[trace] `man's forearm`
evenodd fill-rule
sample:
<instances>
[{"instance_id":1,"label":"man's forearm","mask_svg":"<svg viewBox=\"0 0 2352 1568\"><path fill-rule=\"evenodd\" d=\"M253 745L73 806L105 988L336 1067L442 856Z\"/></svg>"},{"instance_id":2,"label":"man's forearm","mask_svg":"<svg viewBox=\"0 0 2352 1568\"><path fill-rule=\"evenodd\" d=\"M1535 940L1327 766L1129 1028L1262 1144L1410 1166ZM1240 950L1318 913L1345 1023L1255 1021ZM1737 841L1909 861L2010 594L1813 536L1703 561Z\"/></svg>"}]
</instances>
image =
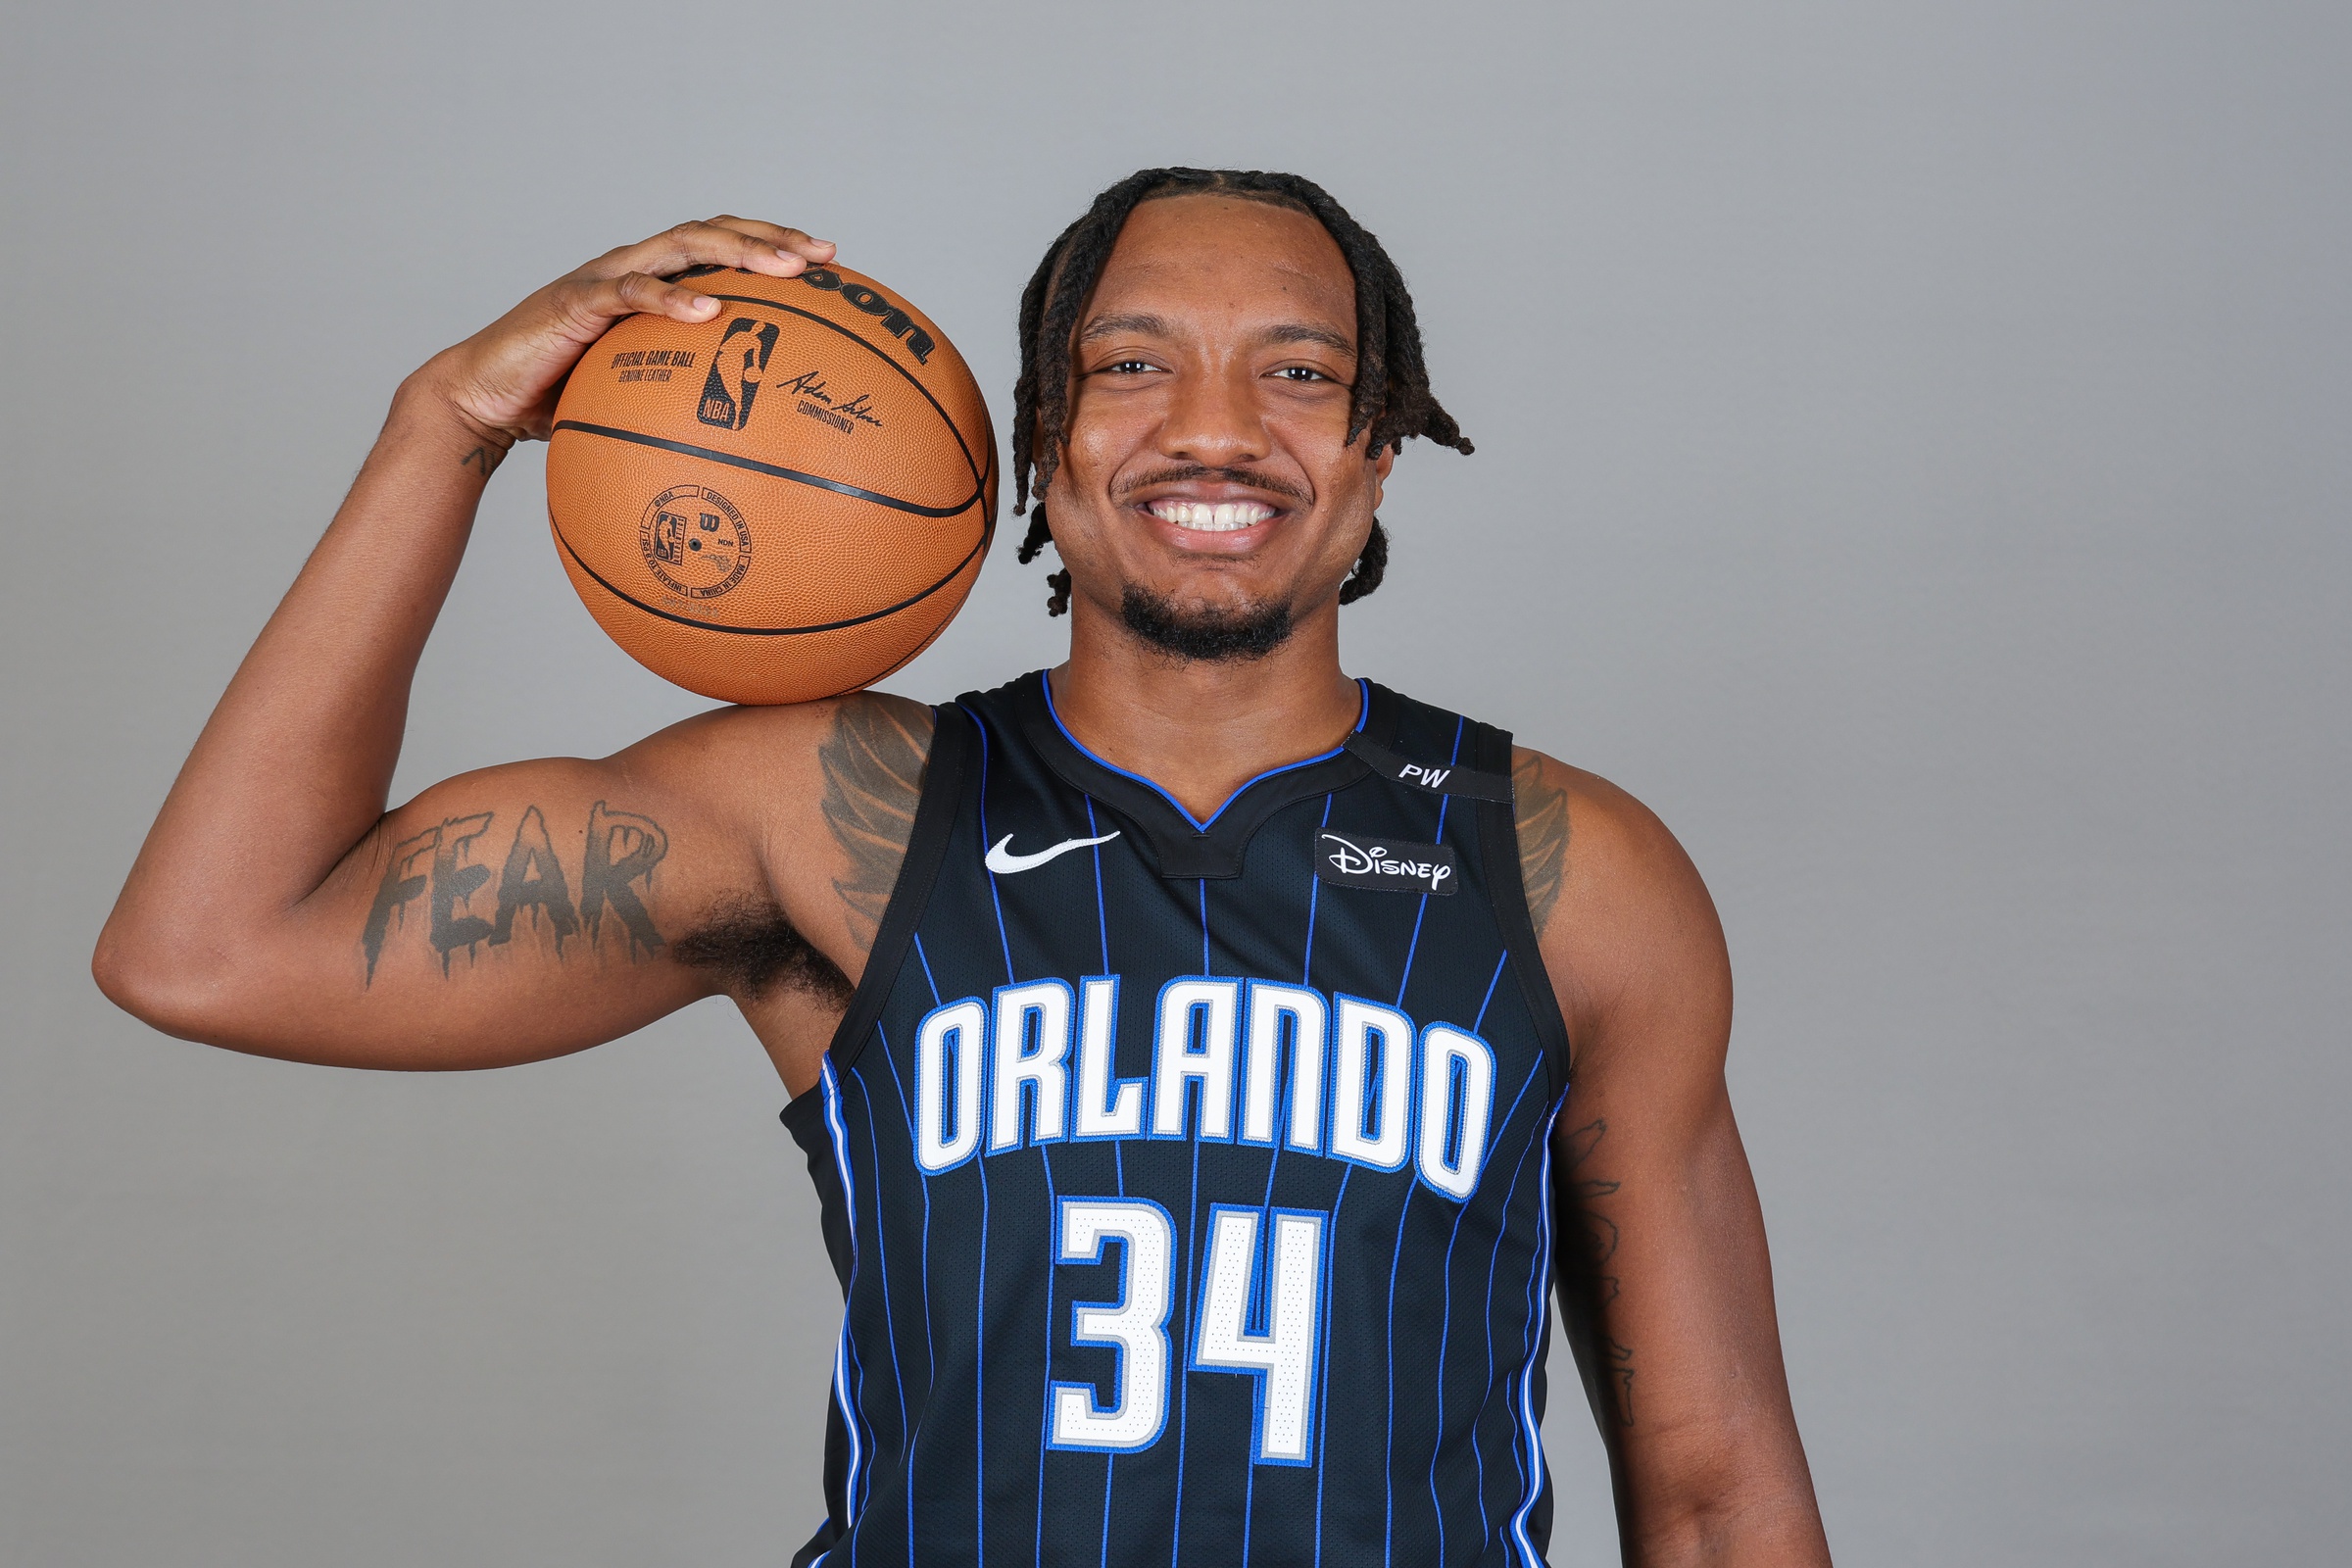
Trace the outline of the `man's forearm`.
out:
<instances>
[{"instance_id":1,"label":"man's forearm","mask_svg":"<svg viewBox=\"0 0 2352 1568\"><path fill-rule=\"evenodd\" d=\"M412 675L462 558L483 486L507 448L455 414L420 371L400 389L379 438L331 524L252 648L213 713L159 814L102 939L96 964L103 982L130 945L148 961L166 954L200 968L225 945L221 936L287 909L313 891L381 813L399 753Z\"/></svg>"},{"instance_id":2,"label":"man's forearm","mask_svg":"<svg viewBox=\"0 0 2352 1568\"><path fill-rule=\"evenodd\" d=\"M1626 1568L1828 1568L1830 1558L1809 1478L1801 1475L1776 1483L1770 1480L1675 1503L1629 1508L1620 1500L1621 1552Z\"/></svg>"}]
</instances>

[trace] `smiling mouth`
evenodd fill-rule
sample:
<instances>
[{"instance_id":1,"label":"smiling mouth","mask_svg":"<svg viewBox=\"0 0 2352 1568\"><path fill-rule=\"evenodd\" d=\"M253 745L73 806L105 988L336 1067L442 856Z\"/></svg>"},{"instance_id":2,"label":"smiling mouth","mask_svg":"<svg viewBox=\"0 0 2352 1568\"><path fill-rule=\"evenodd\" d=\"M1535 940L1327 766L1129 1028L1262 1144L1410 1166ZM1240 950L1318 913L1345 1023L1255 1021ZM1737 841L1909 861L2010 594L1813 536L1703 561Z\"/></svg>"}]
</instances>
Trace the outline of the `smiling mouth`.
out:
<instances>
[{"instance_id":1,"label":"smiling mouth","mask_svg":"<svg viewBox=\"0 0 2352 1568\"><path fill-rule=\"evenodd\" d=\"M1153 515L1182 529L1202 532L1230 532L1250 527L1272 518L1278 509L1257 502L1229 502L1207 503L1169 498L1150 502L1145 509Z\"/></svg>"}]
</instances>

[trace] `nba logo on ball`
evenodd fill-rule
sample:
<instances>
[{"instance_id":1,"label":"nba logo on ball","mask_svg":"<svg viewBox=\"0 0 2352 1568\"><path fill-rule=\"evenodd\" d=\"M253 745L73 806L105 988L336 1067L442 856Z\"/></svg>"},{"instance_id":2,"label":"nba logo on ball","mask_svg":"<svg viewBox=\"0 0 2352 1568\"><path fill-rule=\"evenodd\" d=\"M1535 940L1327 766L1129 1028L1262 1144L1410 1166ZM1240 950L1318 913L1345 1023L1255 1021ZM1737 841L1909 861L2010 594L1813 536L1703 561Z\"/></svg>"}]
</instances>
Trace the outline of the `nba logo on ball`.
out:
<instances>
[{"instance_id":1,"label":"nba logo on ball","mask_svg":"<svg viewBox=\"0 0 2352 1568\"><path fill-rule=\"evenodd\" d=\"M959 354L913 307L860 275L835 266L785 278L729 270L696 270L693 285L723 307L702 324L641 315L618 320L572 373L557 410L547 466L550 528L568 576L600 626L640 662L677 685L727 702L766 704L808 701L864 688L908 662L934 640L969 593L994 530L997 479L994 436L984 400ZM751 416L779 396L810 417Z\"/></svg>"},{"instance_id":2,"label":"nba logo on ball","mask_svg":"<svg viewBox=\"0 0 2352 1568\"><path fill-rule=\"evenodd\" d=\"M776 323L763 324L747 317L732 320L707 374L698 416L701 422L738 431L748 422L755 397L780 333ZM731 367L736 385L731 392L726 379Z\"/></svg>"},{"instance_id":3,"label":"nba logo on ball","mask_svg":"<svg viewBox=\"0 0 2352 1568\"><path fill-rule=\"evenodd\" d=\"M654 577L670 591L690 600L711 600L737 586L749 572L753 558L751 534L741 512L718 491L688 483L662 491L646 507L640 526L640 551Z\"/></svg>"}]
</instances>

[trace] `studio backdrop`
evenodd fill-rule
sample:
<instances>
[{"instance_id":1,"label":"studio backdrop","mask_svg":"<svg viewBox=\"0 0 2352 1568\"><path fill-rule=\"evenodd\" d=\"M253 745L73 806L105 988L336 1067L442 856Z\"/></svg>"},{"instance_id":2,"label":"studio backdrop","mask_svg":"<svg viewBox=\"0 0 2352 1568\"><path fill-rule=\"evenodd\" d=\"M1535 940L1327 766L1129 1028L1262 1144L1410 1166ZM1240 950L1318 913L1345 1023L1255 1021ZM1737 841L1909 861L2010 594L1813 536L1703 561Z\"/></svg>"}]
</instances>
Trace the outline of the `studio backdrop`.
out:
<instances>
[{"instance_id":1,"label":"studio backdrop","mask_svg":"<svg viewBox=\"0 0 2352 1568\"><path fill-rule=\"evenodd\" d=\"M731 211L806 226L940 322L1008 423L1017 291L1043 249L1102 186L1145 164L1286 168L1325 183L1396 254L1418 299L1436 387L1478 452L1406 451L1382 513L1396 543L1386 587L1343 616L1348 668L1479 714L1635 791L1679 832L1721 905L1740 989L1731 1078L1771 1230L1793 1397L1840 1561L1966 1568L2339 1562L2348 1503L2347 920L2352 437L2352 11L2286 0L1777 5L624 5L134 3L15 8L0 62L5 492L6 1049L0 1052L0 1562L33 1568L293 1564L775 1564L816 1525L822 1406L840 1302L773 1070L724 1003L555 1063L455 1078L333 1072L180 1045L109 1008L87 978L90 945L179 759L357 467L400 377L561 270L680 220ZM600 634L565 582L545 529L540 452L503 468L420 674L397 791L518 756L606 753L706 705L643 672ZM967 609L891 688L932 702L1057 660L1062 629L1004 523ZM1563 1353L1546 1429L1559 1491L1555 1562L1615 1560L1602 1454Z\"/></svg>"}]
</instances>

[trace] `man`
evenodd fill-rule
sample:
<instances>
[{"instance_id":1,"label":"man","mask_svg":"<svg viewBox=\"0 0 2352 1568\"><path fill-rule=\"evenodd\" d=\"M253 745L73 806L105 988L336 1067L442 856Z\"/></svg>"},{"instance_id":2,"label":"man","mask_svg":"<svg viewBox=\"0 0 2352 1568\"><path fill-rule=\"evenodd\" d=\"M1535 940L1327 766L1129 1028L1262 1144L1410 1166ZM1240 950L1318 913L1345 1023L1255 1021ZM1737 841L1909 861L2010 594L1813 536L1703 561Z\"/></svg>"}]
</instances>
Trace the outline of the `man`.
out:
<instances>
[{"instance_id":1,"label":"man","mask_svg":"<svg viewBox=\"0 0 2352 1568\"><path fill-rule=\"evenodd\" d=\"M1053 609L1072 617L1067 663L935 710L886 695L700 715L605 760L539 760L459 776L385 813L413 668L456 569L486 472L516 439L544 438L564 373L612 320L634 311L707 320L695 267L792 274L834 254L798 230L724 217L610 253L413 374L349 498L227 691L166 804L97 949L106 994L168 1033L264 1054L341 1065L447 1070L531 1061L602 1043L715 991L734 998L794 1096L784 1118L808 1152L848 1303L835 1366L824 1524L795 1561L1541 1562L1550 1508L1540 1440L1547 1290L1556 1281L1613 1467L1629 1563L1828 1561L1782 1372L1762 1224L1722 1078L1732 997L1720 928L1700 881L1667 831L1629 796L1487 728L1341 673L1338 607L1379 583L1381 487L1405 437L1470 449L1430 391L1409 298L1386 252L1319 188L1293 176L1154 169L1115 185L1052 248L1023 299L1014 472L1040 499L1022 558L1055 545Z\"/></svg>"}]
</instances>

